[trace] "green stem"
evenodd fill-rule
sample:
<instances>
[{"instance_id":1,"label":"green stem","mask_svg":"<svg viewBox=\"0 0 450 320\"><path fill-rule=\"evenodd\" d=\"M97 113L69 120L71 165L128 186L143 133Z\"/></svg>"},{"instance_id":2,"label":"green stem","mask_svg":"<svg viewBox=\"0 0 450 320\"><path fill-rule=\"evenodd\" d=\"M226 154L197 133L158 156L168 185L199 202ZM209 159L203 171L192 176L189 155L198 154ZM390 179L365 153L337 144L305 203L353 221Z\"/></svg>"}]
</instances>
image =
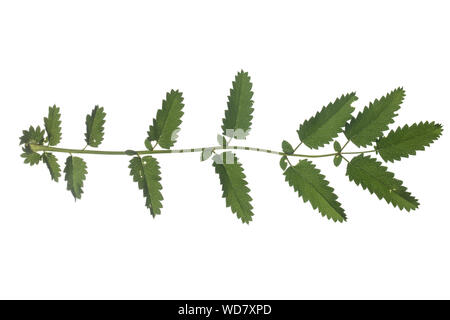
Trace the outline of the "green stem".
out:
<instances>
[{"instance_id":1,"label":"green stem","mask_svg":"<svg viewBox=\"0 0 450 320\"><path fill-rule=\"evenodd\" d=\"M301 146L303 142L300 142L295 148L293 151L294 154L300 146Z\"/></svg>"},{"instance_id":2,"label":"green stem","mask_svg":"<svg viewBox=\"0 0 450 320\"><path fill-rule=\"evenodd\" d=\"M345 148L348 144L349 144L350 140L348 139L346 143L345 143L341 149L341 153Z\"/></svg>"},{"instance_id":3,"label":"green stem","mask_svg":"<svg viewBox=\"0 0 450 320\"><path fill-rule=\"evenodd\" d=\"M86 150L87 149L72 149L55 147L42 145L30 144L30 148L35 152L43 151L76 154L84 154L107 155L126 155L130 156L135 155L160 154L177 153L185 153L200 152L209 147L199 148L184 149L162 150L151 150L136 151L132 150L118 151ZM210 147L212 151L219 150L246 150L258 152L261 152L283 156L287 156L309 158L318 158L335 156L339 154L359 154L376 152L374 150L370 150L350 152L332 153L315 155L307 154L286 154L282 152L266 149L250 147L236 146L216 146Z\"/></svg>"}]
</instances>

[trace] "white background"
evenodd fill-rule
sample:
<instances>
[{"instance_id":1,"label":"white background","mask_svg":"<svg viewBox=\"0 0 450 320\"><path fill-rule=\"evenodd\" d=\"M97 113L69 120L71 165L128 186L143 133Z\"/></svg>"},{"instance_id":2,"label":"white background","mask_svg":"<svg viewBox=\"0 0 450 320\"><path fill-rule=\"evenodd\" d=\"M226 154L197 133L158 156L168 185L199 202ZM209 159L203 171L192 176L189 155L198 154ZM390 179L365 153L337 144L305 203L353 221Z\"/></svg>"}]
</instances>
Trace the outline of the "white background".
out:
<instances>
[{"instance_id":1,"label":"white background","mask_svg":"<svg viewBox=\"0 0 450 320\"><path fill-rule=\"evenodd\" d=\"M0 103L1 107L0 226L0 298L379 298L450 298L450 229L448 156L450 45L449 1L136 1L0 1ZM296 144L298 125L340 94L356 90L359 100L354 104L360 111L368 102L401 85L408 94L394 126L432 119L445 125L444 136L427 151L389 166L419 200L422 206L415 212L400 211L348 181L344 165L335 169L330 158L315 161L335 189L349 217L348 223L337 224L325 219L295 194L283 179L277 156L243 151L239 153L251 190L255 215L251 225L243 225L225 206L217 176L210 162L200 163L198 154L160 155L164 201L163 213L154 220L145 207L143 196L129 175L128 157L85 156L89 169L82 199L76 203L63 182L53 183L45 166L31 167L22 163L19 136L31 124L41 126L49 105L57 104L62 109L63 135L62 147L84 147L85 116L97 104L105 107L107 118L103 149L142 149L148 127L168 89L182 89L185 99L185 112L177 147L196 147L215 144L232 79L240 68L250 72L254 86L254 119L251 133L244 145L277 149L284 138ZM317 152L331 152L331 145Z\"/></svg>"}]
</instances>

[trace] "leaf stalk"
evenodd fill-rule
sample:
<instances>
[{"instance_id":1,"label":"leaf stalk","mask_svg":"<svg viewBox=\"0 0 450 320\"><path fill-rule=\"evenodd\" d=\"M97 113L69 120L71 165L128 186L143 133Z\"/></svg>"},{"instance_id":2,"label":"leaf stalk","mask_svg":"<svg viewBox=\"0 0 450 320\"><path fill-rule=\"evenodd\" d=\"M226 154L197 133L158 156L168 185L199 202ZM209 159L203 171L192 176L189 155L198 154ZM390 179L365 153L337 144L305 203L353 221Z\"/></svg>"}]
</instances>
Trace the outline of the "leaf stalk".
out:
<instances>
[{"instance_id":1,"label":"leaf stalk","mask_svg":"<svg viewBox=\"0 0 450 320\"><path fill-rule=\"evenodd\" d=\"M287 154L283 152L268 149L242 146L213 146L211 147L165 150L148 150L134 151L133 155L165 154L174 153L187 153L202 152L205 148L210 148L214 151L219 150L243 150L273 154L290 157L313 158L331 157L333 156L347 154L360 154L376 152L376 150L369 150L350 152L338 152L323 154ZM32 151L37 152L43 151L44 152L53 152L75 154L113 155L132 156L129 149L122 151L91 150L87 149L79 149L63 148L34 144L29 144Z\"/></svg>"}]
</instances>

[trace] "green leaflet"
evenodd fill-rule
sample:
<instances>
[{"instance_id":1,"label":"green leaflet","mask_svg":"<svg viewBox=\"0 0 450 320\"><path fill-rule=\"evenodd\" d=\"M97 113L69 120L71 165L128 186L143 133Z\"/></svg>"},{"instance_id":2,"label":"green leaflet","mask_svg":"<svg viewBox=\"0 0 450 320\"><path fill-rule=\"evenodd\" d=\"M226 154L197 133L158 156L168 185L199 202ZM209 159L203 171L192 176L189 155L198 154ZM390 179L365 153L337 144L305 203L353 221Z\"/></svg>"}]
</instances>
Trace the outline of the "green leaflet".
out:
<instances>
[{"instance_id":1,"label":"green leaflet","mask_svg":"<svg viewBox=\"0 0 450 320\"><path fill-rule=\"evenodd\" d=\"M228 143L225 136L223 136L219 134L217 136L217 141L219 146L221 147L225 147L229 144Z\"/></svg>"},{"instance_id":2,"label":"green leaflet","mask_svg":"<svg viewBox=\"0 0 450 320\"><path fill-rule=\"evenodd\" d=\"M294 166L290 166L284 171L285 179L291 187L292 186L299 196L303 198L304 202L309 201L314 209L318 209L321 214L331 220L341 222L346 221L346 216L344 210L338 201L333 188L329 186L329 183L312 162L308 160L301 160Z\"/></svg>"},{"instance_id":3,"label":"green leaflet","mask_svg":"<svg viewBox=\"0 0 450 320\"><path fill-rule=\"evenodd\" d=\"M152 151L154 149L152 145L150 140L147 138L146 138L144 142L145 147L149 150Z\"/></svg>"},{"instance_id":4,"label":"green leaflet","mask_svg":"<svg viewBox=\"0 0 450 320\"><path fill-rule=\"evenodd\" d=\"M104 127L106 114L103 107L96 105L92 111L91 115L88 114L86 117L86 127L85 140L88 145L92 147L98 147L103 140L104 132Z\"/></svg>"},{"instance_id":5,"label":"green leaflet","mask_svg":"<svg viewBox=\"0 0 450 320\"><path fill-rule=\"evenodd\" d=\"M363 189L368 189L370 193L375 193L379 199L384 198L388 203L392 203L394 207L398 206L400 209L413 210L419 206L417 199L412 196L403 185L403 182L394 178L394 174L390 172L375 159L368 156L359 155L359 156L353 158L348 164L346 173L350 180L355 182L357 185L361 185Z\"/></svg>"},{"instance_id":6,"label":"green leaflet","mask_svg":"<svg viewBox=\"0 0 450 320\"><path fill-rule=\"evenodd\" d=\"M213 150L213 148L204 148L201 153L200 161L204 161L211 157Z\"/></svg>"},{"instance_id":7,"label":"green leaflet","mask_svg":"<svg viewBox=\"0 0 450 320\"><path fill-rule=\"evenodd\" d=\"M44 117L44 119L45 129L47 133L47 137L49 144L49 145L54 146L58 144L60 142L61 138L61 123L60 119L61 115L60 112L60 108L56 107L56 105L52 106L54 107L49 107L48 116L49 117Z\"/></svg>"},{"instance_id":8,"label":"green leaflet","mask_svg":"<svg viewBox=\"0 0 450 320\"><path fill-rule=\"evenodd\" d=\"M342 156L340 155L342 148L339 142L338 141L334 141L333 147L336 152L339 153L339 154L334 156L333 161L335 167L339 167L342 161Z\"/></svg>"},{"instance_id":9,"label":"green leaflet","mask_svg":"<svg viewBox=\"0 0 450 320\"><path fill-rule=\"evenodd\" d=\"M334 141L333 147L336 152L341 152L342 150L342 148L339 142L338 141Z\"/></svg>"},{"instance_id":10,"label":"green leaflet","mask_svg":"<svg viewBox=\"0 0 450 320\"><path fill-rule=\"evenodd\" d=\"M292 154L294 153L294 149L290 143L285 140L283 140L282 143L282 149L285 154Z\"/></svg>"},{"instance_id":11,"label":"green leaflet","mask_svg":"<svg viewBox=\"0 0 450 320\"><path fill-rule=\"evenodd\" d=\"M250 129L251 125L253 108L253 102L252 98L253 96L251 79L247 72L241 70L236 76L232 84L232 88L228 97L228 102L227 104L228 108L225 112L225 116L223 119L223 126L222 124L223 135L236 138L237 139L245 139Z\"/></svg>"},{"instance_id":12,"label":"green leaflet","mask_svg":"<svg viewBox=\"0 0 450 320\"><path fill-rule=\"evenodd\" d=\"M253 207L250 203L252 199L249 194L250 190L247 186L246 176L245 176L242 165L238 161L237 157L231 152L224 152L224 153L213 156L213 167L215 168L215 172L219 175L220 182L222 186L223 193L222 197L225 198L227 207L231 207L231 211L236 214L238 218L242 220L243 223L249 223L252 219L253 213L252 211Z\"/></svg>"},{"instance_id":13,"label":"green leaflet","mask_svg":"<svg viewBox=\"0 0 450 320\"><path fill-rule=\"evenodd\" d=\"M388 125L394 122L393 118L397 116L396 111L398 111L405 95L403 88L397 88L378 100L377 99L367 107L354 118L352 118L350 122L346 124L344 132L347 138L360 147L364 147L376 141L383 133L383 131L388 130Z\"/></svg>"},{"instance_id":14,"label":"green leaflet","mask_svg":"<svg viewBox=\"0 0 450 320\"><path fill-rule=\"evenodd\" d=\"M69 156L66 160L64 172L65 174L65 181L67 181L67 190L71 191L71 192L75 199L81 199L81 195L83 192L82 188L83 186L83 182L86 178L87 170L87 166L85 162L82 158L74 156Z\"/></svg>"},{"instance_id":15,"label":"green leaflet","mask_svg":"<svg viewBox=\"0 0 450 320\"><path fill-rule=\"evenodd\" d=\"M36 129L32 126L30 126L28 130L24 130L22 131L23 135L20 138L20 145L25 144L38 144L42 145L44 141L45 130L41 130L40 126L37 126Z\"/></svg>"},{"instance_id":16,"label":"green leaflet","mask_svg":"<svg viewBox=\"0 0 450 320\"><path fill-rule=\"evenodd\" d=\"M137 152L137 151L129 149L128 149L124 151L125 154L131 156L139 154Z\"/></svg>"},{"instance_id":17,"label":"green leaflet","mask_svg":"<svg viewBox=\"0 0 450 320\"><path fill-rule=\"evenodd\" d=\"M280 164L280 167L283 171L286 170L287 166L288 166L288 162L286 161L288 161L287 156L282 156L280 159L279 166Z\"/></svg>"},{"instance_id":18,"label":"green leaflet","mask_svg":"<svg viewBox=\"0 0 450 320\"><path fill-rule=\"evenodd\" d=\"M160 183L160 168L157 160L149 155L144 157L133 157L130 161L129 167L130 169L130 175L133 177L133 181L138 183L138 189L143 190L143 194L146 199L146 205L150 210L151 215L154 217L161 213L162 203L163 197L160 191L162 187Z\"/></svg>"},{"instance_id":19,"label":"green leaflet","mask_svg":"<svg viewBox=\"0 0 450 320\"><path fill-rule=\"evenodd\" d=\"M342 160L342 156L337 155L333 158L333 162L335 166L335 167L339 167L340 163L341 165Z\"/></svg>"},{"instance_id":20,"label":"green leaflet","mask_svg":"<svg viewBox=\"0 0 450 320\"><path fill-rule=\"evenodd\" d=\"M157 111L156 118L153 119L153 125L150 126L148 133L148 139L151 141L156 141L162 148L169 149L175 144L177 137L177 132L179 131L179 127L182 122L181 118L184 114L182 110L184 106L183 101L182 92L172 90L166 94L166 99L162 103L162 108Z\"/></svg>"},{"instance_id":21,"label":"green leaflet","mask_svg":"<svg viewBox=\"0 0 450 320\"><path fill-rule=\"evenodd\" d=\"M44 143L44 139L45 131L41 129L39 125L35 128L31 125L28 130L23 130L20 139L20 145L26 145L22 149L23 153L21 155L22 158L24 158L24 163L32 166L38 164L42 158L40 154L32 150L29 144L36 144L41 145Z\"/></svg>"},{"instance_id":22,"label":"green leaflet","mask_svg":"<svg viewBox=\"0 0 450 320\"><path fill-rule=\"evenodd\" d=\"M347 121L351 119L351 114L353 111L352 103L357 100L356 93L352 93L343 95L332 103L330 103L319 112L308 120L305 120L300 126L298 132L299 139L310 148L316 149L323 146L328 143L340 133Z\"/></svg>"},{"instance_id":23,"label":"green leaflet","mask_svg":"<svg viewBox=\"0 0 450 320\"><path fill-rule=\"evenodd\" d=\"M21 155L22 158L24 158L24 162L25 164L29 164L31 166L35 165L39 163L41 159L41 155L31 150L31 149L28 145L22 148L23 153Z\"/></svg>"},{"instance_id":24,"label":"green leaflet","mask_svg":"<svg viewBox=\"0 0 450 320\"><path fill-rule=\"evenodd\" d=\"M406 125L403 127L398 127L396 131L390 131L386 137L381 137L376 143L376 149L385 162L389 161L394 162L394 160L399 160L403 157L407 157L410 155L415 155L417 150L423 150L441 136L443 130L442 125L431 122L421 122L418 124L414 124L411 126Z\"/></svg>"},{"instance_id":25,"label":"green leaflet","mask_svg":"<svg viewBox=\"0 0 450 320\"><path fill-rule=\"evenodd\" d=\"M42 157L44 162L49 170L50 174L52 180L58 182L59 178L61 175L60 170L61 172L61 170L56 157L51 153L45 152Z\"/></svg>"}]
</instances>

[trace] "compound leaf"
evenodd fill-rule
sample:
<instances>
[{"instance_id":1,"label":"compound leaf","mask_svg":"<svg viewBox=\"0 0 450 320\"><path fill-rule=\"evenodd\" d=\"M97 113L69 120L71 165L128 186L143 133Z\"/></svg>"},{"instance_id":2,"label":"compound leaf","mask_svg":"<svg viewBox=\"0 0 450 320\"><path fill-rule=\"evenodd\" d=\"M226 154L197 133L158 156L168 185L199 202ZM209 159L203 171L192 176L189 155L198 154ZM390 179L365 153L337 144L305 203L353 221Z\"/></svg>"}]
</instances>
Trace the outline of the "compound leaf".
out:
<instances>
[{"instance_id":1,"label":"compound leaf","mask_svg":"<svg viewBox=\"0 0 450 320\"><path fill-rule=\"evenodd\" d=\"M52 180L58 182L59 178L61 175L61 171L60 166L58 163L56 156L51 153L45 152L44 152L42 157L44 162L49 170L50 174Z\"/></svg>"},{"instance_id":2,"label":"compound leaf","mask_svg":"<svg viewBox=\"0 0 450 320\"><path fill-rule=\"evenodd\" d=\"M130 161L129 167L130 169L130 174L133 178L133 181L138 183L138 189L143 190L143 194L146 199L146 205L150 210L151 215L154 217L159 214L161 214L162 203L163 197L160 191L162 187L160 183L160 169L158 161L154 158L150 156L143 157L133 157Z\"/></svg>"},{"instance_id":3,"label":"compound leaf","mask_svg":"<svg viewBox=\"0 0 450 320\"><path fill-rule=\"evenodd\" d=\"M299 139L306 145L311 148L316 149L325 145L334 139L342 130L347 121L351 119L351 114L353 111L352 103L357 100L356 93L353 92L342 96L326 106L323 107L321 111L316 113L316 115L305 121L300 126L298 132Z\"/></svg>"},{"instance_id":4,"label":"compound leaf","mask_svg":"<svg viewBox=\"0 0 450 320\"><path fill-rule=\"evenodd\" d=\"M88 145L92 147L98 147L103 140L104 132L104 127L106 114L103 107L96 105L93 110L91 114L86 116L86 127L85 140Z\"/></svg>"},{"instance_id":5,"label":"compound leaf","mask_svg":"<svg viewBox=\"0 0 450 320\"><path fill-rule=\"evenodd\" d=\"M41 159L41 154L34 152L28 145L22 148L23 152L21 155L22 158L24 158L24 162L25 164L29 164L31 166L35 165L39 163Z\"/></svg>"},{"instance_id":6,"label":"compound leaf","mask_svg":"<svg viewBox=\"0 0 450 320\"><path fill-rule=\"evenodd\" d=\"M415 155L416 151L423 150L441 136L443 130L442 125L431 122L421 122L418 124L414 124L411 126L406 125L403 127L398 127L396 131L391 130L387 136L379 139L376 144L376 149L384 161L389 161L394 162L394 160L399 160L403 157L407 157L410 155Z\"/></svg>"},{"instance_id":7,"label":"compound leaf","mask_svg":"<svg viewBox=\"0 0 450 320\"><path fill-rule=\"evenodd\" d=\"M290 166L284 171L285 179L291 187L292 186L299 196L303 198L304 202L309 201L314 209L318 209L321 214L331 220L341 222L346 221L346 216L344 210L338 201L333 188L329 186L329 183L312 162L308 160L301 160L294 166Z\"/></svg>"},{"instance_id":8,"label":"compound leaf","mask_svg":"<svg viewBox=\"0 0 450 320\"><path fill-rule=\"evenodd\" d=\"M228 98L228 102L227 104L228 108L225 112L225 116L223 120L222 130L224 135L238 139L245 139L251 127L252 113L254 111L252 98L253 96L251 79L247 72L242 70L235 75L235 79L232 84Z\"/></svg>"},{"instance_id":9,"label":"compound leaf","mask_svg":"<svg viewBox=\"0 0 450 320\"><path fill-rule=\"evenodd\" d=\"M153 125L150 126L148 133L148 137L150 141L156 141L162 148L169 149L175 144L179 127L182 122L181 119L184 113L182 110L184 106L182 92L172 90L166 93L166 99L162 103L162 108L157 111L156 118L153 119Z\"/></svg>"},{"instance_id":10,"label":"compound leaf","mask_svg":"<svg viewBox=\"0 0 450 320\"><path fill-rule=\"evenodd\" d=\"M25 144L37 144L42 145L44 141L45 130L41 130L40 126L37 126L36 129L32 126L30 126L28 130L24 130L22 131L23 135L20 138L20 145Z\"/></svg>"},{"instance_id":11,"label":"compound leaf","mask_svg":"<svg viewBox=\"0 0 450 320\"><path fill-rule=\"evenodd\" d=\"M253 213L252 211L253 207L250 203L252 199L249 194L250 190L247 186L246 176L245 175L241 164L232 152L226 152L214 156L213 166L219 177L223 192L223 198L225 198L227 207L231 207L231 211L236 214L238 218L242 220L243 223L249 223L252 219Z\"/></svg>"},{"instance_id":12,"label":"compound leaf","mask_svg":"<svg viewBox=\"0 0 450 320\"><path fill-rule=\"evenodd\" d=\"M60 142L61 138L61 123L60 119L61 115L60 112L60 108L56 107L56 105L52 106L54 107L49 107L48 117L44 117L44 121L45 129L47 133L47 137L49 144L49 145L54 146L58 144Z\"/></svg>"},{"instance_id":13,"label":"compound leaf","mask_svg":"<svg viewBox=\"0 0 450 320\"><path fill-rule=\"evenodd\" d=\"M359 147L364 147L373 143L382 135L385 130L388 130L388 125L394 121L393 118L397 116L396 111L398 111L405 95L403 88L397 88L378 100L377 99L362 111L347 124L344 131L346 137Z\"/></svg>"},{"instance_id":14,"label":"compound leaf","mask_svg":"<svg viewBox=\"0 0 450 320\"><path fill-rule=\"evenodd\" d=\"M82 158L74 156L69 156L66 160L64 172L65 174L65 181L67 181L67 190L71 191L71 192L75 199L81 199L81 195L83 192L82 187L83 189L83 183L86 178L87 170L87 166L85 162Z\"/></svg>"},{"instance_id":15,"label":"compound leaf","mask_svg":"<svg viewBox=\"0 0 450 320\"><path fill-rule=\"evenodd\" d=\"M388 171L386 167L382 166L374 157L360 155L353 158L348 164L346 173L350 180L361 186L363 189L367 189L371 193L375 193L379 199L385 199L387 203L391 203L395 207L397 206L401 209L405 209L408 211L416 209L419 205L418 200L411 195L403 185L403 182L394 178L394 174Z\"/></svg>"}]
</instances>

